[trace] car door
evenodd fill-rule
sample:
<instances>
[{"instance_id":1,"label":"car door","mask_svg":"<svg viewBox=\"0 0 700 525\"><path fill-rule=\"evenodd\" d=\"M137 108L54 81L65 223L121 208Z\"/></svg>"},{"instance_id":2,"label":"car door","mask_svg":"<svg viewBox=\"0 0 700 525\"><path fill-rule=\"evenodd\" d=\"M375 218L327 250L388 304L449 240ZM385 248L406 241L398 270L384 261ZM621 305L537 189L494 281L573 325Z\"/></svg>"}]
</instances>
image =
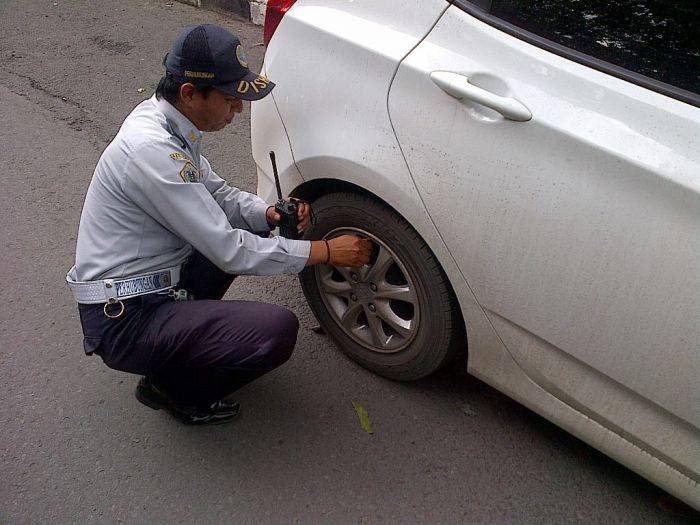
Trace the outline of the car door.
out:
<instances>
[{"instance_id":1,"label":"car door","mask_svg":"<svg viewBox=\"0 0 700 525\"><path fill-rule=\"evenodd\" d=\"M488 317L519 366L542 388L697 480L700 454L699 333L700 305L700 167L697 48L691 36L696 7L676 8L662 3L636 0L610 13L605 3L589 0L536 3L496 0L452 4L425 39L402 61L391 87L388 103L393 126L420 196Z\"/></svg>"}]
</instances>

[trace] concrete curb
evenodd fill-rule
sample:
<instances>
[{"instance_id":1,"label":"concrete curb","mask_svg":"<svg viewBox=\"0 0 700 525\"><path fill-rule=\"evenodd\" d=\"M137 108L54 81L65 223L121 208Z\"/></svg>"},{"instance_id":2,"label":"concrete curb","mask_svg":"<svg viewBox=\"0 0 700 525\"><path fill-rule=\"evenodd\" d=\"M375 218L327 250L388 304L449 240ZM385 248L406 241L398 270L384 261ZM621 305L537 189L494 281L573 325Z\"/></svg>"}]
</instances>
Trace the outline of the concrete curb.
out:
<instances>
[{"instance_id":1,"label":"concrete curb","mask_svg":"<svg viewBox=\"0 0 700 525\"><path fill-rule=\"evenodd\" d=\"M267 0L177 0L180 2L202 8L210 8L227 12L240 16L249 20L258 25L263 25Z\"/></svg>"},{"instance_id":2,"label":"concrete curb","mask_svg":"<svg viewBox=\"0 0 700 525\"><path fill-rule=\"evenodd\" d=\"M267 0L250 0L250 12L251 20L254 24L259 25L263 25L264 21L267 3Z\"/></svg>"}]
</instances>

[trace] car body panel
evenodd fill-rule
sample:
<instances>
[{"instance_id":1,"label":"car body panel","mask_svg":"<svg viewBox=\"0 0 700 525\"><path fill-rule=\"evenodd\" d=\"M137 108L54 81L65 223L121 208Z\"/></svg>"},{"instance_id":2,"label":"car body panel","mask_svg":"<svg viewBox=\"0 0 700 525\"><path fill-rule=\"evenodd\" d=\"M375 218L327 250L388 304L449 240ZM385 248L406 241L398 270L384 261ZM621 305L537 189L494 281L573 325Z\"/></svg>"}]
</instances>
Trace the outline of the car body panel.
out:
<instances>
[{"instance_id":1,"label":"car body panel","mask_svg":"<svg viewBox=\"0 0 700 525\"><path fill-rule=\"evenodd\" d=\"M700 157L696 142L700 110L537 48L451 7L431 32L400 65L388 99L392 121L422 199L480 302L484 306L504 343L531 378L549 391L563 393L591 416L635 438L636 442L700 480L700 400L697 379L700 375L697 342L700 338L700 264ZM453 71L504 97L516 98L532 112L532 120L516 123L470 100L458 100L432 82L432 71ZM464 210L458 222L453 214L456 209Z\"/></svg>"},{"instance_id":2,"label":"car body panel","mask_svg":"<svg viewBox=\"0 0 700 525\"><path fill-rule=\"evenodd\" d=\"M298 2L285 16L266 52L265 71L271 79L284 78L274 89L274 98L290 138L296 164L305 179L321 178L356 179L362 187L376 185L379 180L376 173L391 173L393 177L380 183L392 185L385 192L393 198L392 205L402 202L414 202L419 200L389 122L386 101L389 86L399 62L427 33L446 7L442 0L394 2L394 12L404 6L405 17L397 17L395 26L387 28L373 21L374 17L387 18L391 12L391 2L378 3L367 0L352 2L336 1ZM293 41L294 53L285 53ZM328 65L327 56L335 57ZM311 41L306 37L310 34L315 35ZM276 59L281 52L284 58Z\"/></svg>"},{"instance_id":3,"label":"car body panel","mask_svg":"<svg viewBox=\"0 0 700 525\"><path fill-rule=\"evenodd\" d=\"M258 184L257 194L269 203L274 204L278 199L269 152L274 151L281 189L286 197L297 186L303 183L303 179L294 162L291 146L283 123L279 115L273 96L269 96L251 105L251 136L256 138L251 143L253 157L256 163Z\"/></svg>"},{"instance_id":4,"label":"car body panel","mask_svg":"<svg viewBox=\"0 0 700 525\"><path fill-rule=\"evenodd\" d=\"M547 339L534 335L531 317L541 315L541 295L522 306L522 295L512 274L504 277L514 283L503 298L494 292L500 283L471 272L454 243L454 227L463 224L472 214L494 212L494 208L471 208L466 201L456 208L437 210L428 193L445 189L443 180L427 177L414 183L416 147L398 142L393 126L406 127L394 113L396 100L391 100L393 123L390 118L387 97L403 81L399 64L407 56L406 65L423 50L426 34L430 43L433 25L444 23L445 2L298 1L284 18L267 50L264 71L277 85L271 96L252 104L252 143L259 176L259 194L270 202L276 200L267 153L275 148L284 193L328 179L349 182L380 198L412 224L437 257L454 290L467 327L470 372L695 506L700 508L700 491L693 473L697 470L698 429L687 421L697 415L690 403L681 417L625 385L625 376L601 374L598 368L562 350L581 335L575 330L569 335L565 322ZM636 155L636 167L646 167L655 157L649 153L649 141L664 142L622 125L623 119L608 115L602 126L625 143L636 137L618 161L623 165ZM664 200L681 203L662 218L678 220L679 208L693 215L697 201L681 196L698 181L680 168L672 185L663 184ZM543 201L525 193L512 196L521 204L552 204L556 197L565 202L568 196L563 187L549 192ZM645 172L639 191L651 198L659 183L652 181L653 170ZM576 96L571 95L570 112L561 114L559 127L564 128L567 119L577 120L586 114L576 110ZM547 127L539 122L540 106L533 106L533 127L539 127L539 141L547 143ZM656 441L637 436L634 425L648 429L657 425ZM562 81L550 67L548 83L539 90L545 95ZM591 392L605 390L597 399L571 393L580 382ZM667 144L667 154L659 163L679 165L679 153ZM610 151L597 152L593 151L590 163L609 163ZM614 204L607 195L595 204L598 210L623 202L620 191ZM653 108L654 98L642 90L636 102ZM601 130L592 126L582 131L591 145ZM675 247L679 234L672 232L659 248ZM665 318L680 327L689 311ZM668 261L686 273L692 260ZM509 262L506 243L495 262ZM430 118L413 122L414 128L428 129ZM436 146L450 128L431 134ZM427 99L403 103L424 110ZM609 325L603 333L591 332L592 341L612 332ZM607 77L601 87L589 94L594 100L606 86ZM599 252L602 257L617 256L613 248ZM438 225L451 219L453 223L447 233ZM493 165L507 166L506 152ZM697 388L683 384L681 389L697 394ZM555 269L571 268L564 258ZM544 278L540 283L551 292L551 283ZM510 181L497 178L502 190ZM449 99L434 83L429 87ZM594 316L582 320L593 328ZM650 249L640 263L655 255ZM614 112L625 114L625 107L616 107ZM507 239L517 247L518 236ZM697 356L692 350L679 358ZM500 144L488 144L484 148L497 149ZM519 267L505 266L517 274ZM579 154L581 146L568 151ZM577 186L570 179L568 189ZM672 402L665 392L661 398ZM633 274L634 266L624 270Z\"/></svg>"}]
</instances>

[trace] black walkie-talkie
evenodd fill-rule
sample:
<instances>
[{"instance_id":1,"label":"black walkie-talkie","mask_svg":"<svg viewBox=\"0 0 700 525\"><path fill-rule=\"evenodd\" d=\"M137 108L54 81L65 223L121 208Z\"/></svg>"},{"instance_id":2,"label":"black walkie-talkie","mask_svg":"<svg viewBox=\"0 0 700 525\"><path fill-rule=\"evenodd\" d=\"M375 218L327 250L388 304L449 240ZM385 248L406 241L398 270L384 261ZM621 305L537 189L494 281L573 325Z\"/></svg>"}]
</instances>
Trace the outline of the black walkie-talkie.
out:
<instances>
[{"instance_id":1,"label":"black walkie-talkie","mask_svg":"<svg viewBox=\"0 0 700 525\"><path fill-rule=\"evenodd\" d=\"M288 201L283 199L279 180L274 151L270 151L269 155L271 160L276 187L278 197L278 201L275 205L275 210L281 217L279 224L280 236L292 239L299 239L301 235L297 228L299 222L298 217L298 200L293 198Z\"/></svg>"}]
</instances>

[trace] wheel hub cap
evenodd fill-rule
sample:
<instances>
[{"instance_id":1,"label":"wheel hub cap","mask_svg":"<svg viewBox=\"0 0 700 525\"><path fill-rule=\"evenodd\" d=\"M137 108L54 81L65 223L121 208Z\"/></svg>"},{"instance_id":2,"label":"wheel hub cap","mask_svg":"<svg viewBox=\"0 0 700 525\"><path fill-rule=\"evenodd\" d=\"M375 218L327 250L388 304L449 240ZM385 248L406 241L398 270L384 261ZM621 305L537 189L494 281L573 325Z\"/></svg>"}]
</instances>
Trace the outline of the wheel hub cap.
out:
<instances>
[{"instance_id":1,"label":"wheel hub cap","mask_svg":"<svg viewBox=\"0 0 700 525\"><path fill-rule=\"evenodd\" d=\"M370 302L374 297L374 293L368 284L364 283L355 284L354 289L356 295L359 301L364 302Z\"/></svg>"},{"instance_id":2,"label":"wheel hub cap","mask_svg":"<svg viewBox=\"0 0 700 525\"><path fill-rule=\"evenodd\" d=\"M324 303L338 325L348 336L369 350L382 353L393 353L402 350L414 339L419 326L420 312L416 287L404 265L390 248L375 236L357 228L345 228L332 231L325 238L330 238L345 234L358 234L373 241L376 247L369 264L357 269L319 265L315 267L316 281Z\"/></svg>"}]
</instances>

